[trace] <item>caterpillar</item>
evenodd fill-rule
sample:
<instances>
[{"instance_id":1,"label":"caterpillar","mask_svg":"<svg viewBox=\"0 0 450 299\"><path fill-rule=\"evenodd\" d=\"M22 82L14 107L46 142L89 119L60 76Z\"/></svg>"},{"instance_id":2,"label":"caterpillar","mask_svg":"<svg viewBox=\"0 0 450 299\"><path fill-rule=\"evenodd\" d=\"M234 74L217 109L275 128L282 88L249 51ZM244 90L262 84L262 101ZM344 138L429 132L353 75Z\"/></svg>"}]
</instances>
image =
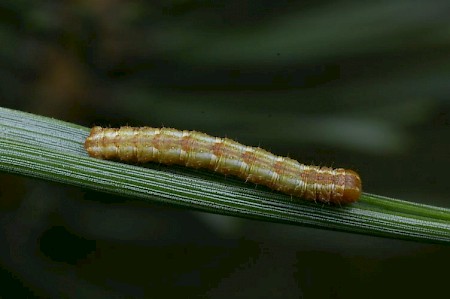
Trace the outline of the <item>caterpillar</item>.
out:
<instances>
[{"instance_id":1,"label":"caterpillar","mask_svg":"<svg viewBox=\"0 0 450 299\"><path fill-rule=\"evenodd\" d=\"M357 201L361 193L361 180L358 174L352 170L339 168L335 169L324 167L304 165L290 158L278 156L258 147L246 146L227 138L214 137L197 131L178 130L170 128L133 127L107 128L94 126L85 142L85 148L91 157L141 163L150 162L158 162L164 164L178 164L188 167L209 169L227 175L234 175L252 183L264 185L270 188L292 196L325 203L345 204Z\"/></svg>"}]
</instances>

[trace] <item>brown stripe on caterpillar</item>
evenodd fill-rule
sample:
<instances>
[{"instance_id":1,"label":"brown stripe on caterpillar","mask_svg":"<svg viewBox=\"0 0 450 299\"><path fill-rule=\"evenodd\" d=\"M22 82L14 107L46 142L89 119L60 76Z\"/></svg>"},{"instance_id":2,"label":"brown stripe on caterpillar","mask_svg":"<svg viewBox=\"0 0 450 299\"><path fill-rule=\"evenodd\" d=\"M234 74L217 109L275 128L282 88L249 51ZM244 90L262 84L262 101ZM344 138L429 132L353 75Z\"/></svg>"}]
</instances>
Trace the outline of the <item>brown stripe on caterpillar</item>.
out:
<instances>
[{"instance_id":1,"label":"brown stripe on caterpillar","mask_svg":"<svg viewBox=\"0 0 450 299\"><path fill-rule=\"evenodd\" d=\"M180 164L188 167L209 169L224 174L229 174L237 176L247 181L267 186L273 189L290 195L321 202L343 204L357 201L361 193L361 181L359 175L354 171L340 168L334 169L325 167L311 166L304 165L292 159L275 155L258 147L246 146L227 138L212 137L204 133L193 131L183 131L170 128L155 128L147 127L135 128L131 127L111 128L104 128L96 126L92 128L90 135L85 142L85 148L91 157L103 159L114 159L129 162L158 162L164 164Z\"/></svg>"}]
</instances>

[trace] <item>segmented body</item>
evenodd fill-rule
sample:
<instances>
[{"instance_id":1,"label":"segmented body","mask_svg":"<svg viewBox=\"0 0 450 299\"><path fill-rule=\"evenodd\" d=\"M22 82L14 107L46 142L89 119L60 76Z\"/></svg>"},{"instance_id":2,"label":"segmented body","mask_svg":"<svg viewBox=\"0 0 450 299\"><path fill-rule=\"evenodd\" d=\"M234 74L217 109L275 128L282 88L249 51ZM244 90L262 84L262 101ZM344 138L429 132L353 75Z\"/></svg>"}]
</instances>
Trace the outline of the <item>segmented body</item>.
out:
<instances>
[{"instance_id":1,"label":"segmented body","mask_svg":"<svg viewBox=\"0 0 450 299\"><path fill-rule=\"evenodd\" d=\"M164 164L180 164L188 167L209 169L224 174L229 174L237 176L247 181L267 186L278 191L301 198L328 203L348 203L356 201L361 193L361 181L359 175L354 171L340 168L336 169L314 166L308 166L286 157L277 156L260 148L243 145L235 141L225 138L213 137L200 132L162 128L141 127L137 128L130 127L112 128L93 127L89 136L86 140L85 147L90 156L103 159L113 159L122 161L143 163L152 161Z\"/></svg>"}]
</instances>

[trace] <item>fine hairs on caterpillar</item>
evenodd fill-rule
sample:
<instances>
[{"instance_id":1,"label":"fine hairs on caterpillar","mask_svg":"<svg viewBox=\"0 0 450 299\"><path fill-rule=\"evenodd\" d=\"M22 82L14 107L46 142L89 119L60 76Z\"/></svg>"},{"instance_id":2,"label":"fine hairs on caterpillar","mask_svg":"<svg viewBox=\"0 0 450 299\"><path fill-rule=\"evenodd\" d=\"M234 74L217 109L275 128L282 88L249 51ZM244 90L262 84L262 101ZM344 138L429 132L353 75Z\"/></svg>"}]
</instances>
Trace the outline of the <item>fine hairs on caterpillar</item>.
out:
<instances>
[{"instance_id":1,"label":"fine hairs on caterpillar","mask_svg":"<svg viewBox=\"0 0 450 299\"><path fill-rule=\"evenodd\" d=\"M201 132L163 128L139 127L104 128L96 126L92 128L89 136L85 142L85 148L91 157L141 163L150 162L158 162L164 164L178 164L188 167L209 169L226 175L231 174L253 183L267 186L275 190L297 197L327 203L345 204L357 201L361 193L361 181L359 175L354 171L340 168L334 169L325 167L311 166L304 165L292 159L275 155L258 147L245 146L235 141L225 138L213 137Z\"/></svg>"}]
</instances>

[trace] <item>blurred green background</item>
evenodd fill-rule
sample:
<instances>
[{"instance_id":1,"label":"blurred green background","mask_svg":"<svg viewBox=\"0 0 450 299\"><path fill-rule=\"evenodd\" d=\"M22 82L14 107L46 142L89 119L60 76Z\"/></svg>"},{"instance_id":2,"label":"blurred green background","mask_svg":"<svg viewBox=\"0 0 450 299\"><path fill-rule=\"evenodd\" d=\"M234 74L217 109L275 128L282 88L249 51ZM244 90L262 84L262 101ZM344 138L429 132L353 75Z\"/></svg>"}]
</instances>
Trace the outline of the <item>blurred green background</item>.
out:
<instances>
[{"instance_id":1,"label":"blurred green background","mask_svg":"<svg viewBox=\"0 0 450 299\"><path fill-rule=\"evenodd\" d=\"M217 136L227 136L249 145L259 146L306 163L355 169L362 175L364 191L427 204L450 207L448 176L450 161L450 2L446 1L286 1L205 1L199 0L143 1L95 0L49 1L0 0L0 105L88 126L148 125L198 130ZM141 298L178 296L208 298L322 298L437 297L447 292L446 264L450 261L449 247L342 233L227 217L160 206L0 173L0 297L102 298L133 297Z\"/></svg>"}]
</instances>

